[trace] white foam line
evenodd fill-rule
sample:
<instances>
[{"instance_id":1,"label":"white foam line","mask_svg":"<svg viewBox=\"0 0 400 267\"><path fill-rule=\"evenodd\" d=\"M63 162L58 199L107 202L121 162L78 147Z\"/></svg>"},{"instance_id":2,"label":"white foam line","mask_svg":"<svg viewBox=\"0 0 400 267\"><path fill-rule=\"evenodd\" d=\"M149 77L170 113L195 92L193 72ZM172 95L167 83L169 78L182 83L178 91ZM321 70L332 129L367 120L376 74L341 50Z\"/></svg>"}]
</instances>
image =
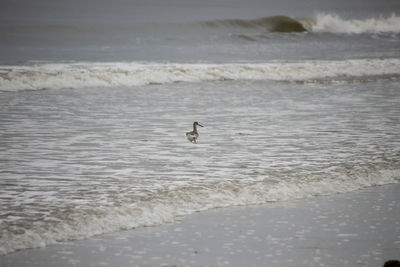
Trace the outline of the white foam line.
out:
<instances>
[{"instance_id":1,"label":"white foam line","mask_svg":"<svg viewBox=\"0 0 400 267\"><path fill-rule=\"evenodd\" d=\"M316 18L314 23L311 24L311 31L316 32L343 33L355 34L370 33L400 33L400 17L393 14L392 16L385 18L384 17L363 19L344 19L337 15L333 14L318 14Z\"/></svg>"},{"instance_id":2,"label":"white foam line","mask_svg":"<svg viewBox=\"0 0 400 267\"><path fill-rule=\"evenodd\" d=\"M400 170L382 170L368 175L363 175L348 177L337 177L330 179L317 179L301 182L296 179L292 181L278 181L271 179L265 179L249 184L238 181L229 181L197 187L178 186L157 191L157 195L118 207L101 206L85 211L78 211L62 221L57 220L55 224L36 224L18 233L11 231L3 231L0 241L0 254L6 254L19 249L41 247L61 241L84 238L104 233L143 226L157 225L163 223L172 222L181 216L208 209L227 206L260 204L268 202L290 200L311 197L318 195L326 195L347 192L373 186L400 182Z\"/></svg>"},{"instance_id":3,"label":"white foam line","mask_svg":"<svg viewBox=\"0 0 400 267\"><path fill-rule=\"evenodd\" d=\"M152 84L161 84L179 82L193 82L227 80L261 80L284 81L308 81L352 77L363 77L385 75L400 75L400 59L394 58L390 59L363 59L328 61L314 60L295 62L279 62L261 63L197 64L153 63L120 62L110 63L65 63L53 64L47 63L29 66L0 66L0 91L9 91L70 88L107 87L127 87Z\"/></svg>"}]
</instances>

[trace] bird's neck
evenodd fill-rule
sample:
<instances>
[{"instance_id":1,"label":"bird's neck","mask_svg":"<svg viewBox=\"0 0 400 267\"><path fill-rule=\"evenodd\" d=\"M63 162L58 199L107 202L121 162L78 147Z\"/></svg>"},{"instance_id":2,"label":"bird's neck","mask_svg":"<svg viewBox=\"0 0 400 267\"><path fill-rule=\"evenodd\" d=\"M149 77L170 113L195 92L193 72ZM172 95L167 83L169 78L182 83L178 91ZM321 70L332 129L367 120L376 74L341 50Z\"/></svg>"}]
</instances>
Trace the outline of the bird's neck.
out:
<instances>
[{"instance_id":1,"label":"bird's neck","mask_svg":"<svg viewBox=\"0 0 400 267\"><path fill-rule=\"evenodd\" d=\"M197 125L195 124L193 124L193 131L196 132L197 132Z\"/></svg>"}]
</instances>

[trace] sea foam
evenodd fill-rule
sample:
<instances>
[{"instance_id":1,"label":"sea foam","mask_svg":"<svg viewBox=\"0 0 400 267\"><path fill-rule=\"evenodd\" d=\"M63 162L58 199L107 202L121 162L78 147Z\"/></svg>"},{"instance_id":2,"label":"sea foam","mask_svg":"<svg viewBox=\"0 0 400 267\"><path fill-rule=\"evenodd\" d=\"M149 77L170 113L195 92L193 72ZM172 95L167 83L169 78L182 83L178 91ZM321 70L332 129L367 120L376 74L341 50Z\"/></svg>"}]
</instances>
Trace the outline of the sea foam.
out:
<instances>
[{"instance_id":1,"label":"sea foam","mask_svg":"<svg viewBox=\"0 0 400 267\"><path fill-rule=\"evenodd\" d=\"M318 14L313 22L309 23L311 21L304 20L305 26L313 32L343 33L355 34L370 33L400 33L400 17L393 14L392 16L388 17L371 18L363 19L344 19L339 16L335 14Z\"/></svg>"},{"instance_id":2,"label":"sea foam","mask_svg":"<svg viewBox=\"0 0 400 267\"><path fill-rule=\"evenodd\" d=\"M191 186L168 187L158 190L156 194L143 200L125 204L121 206L112 207L99 205L90 211L77 211L63 221L57 220L52 224L51 220L33 225L28 229L21 231L4 230L0 238L0 254L6 254L21 249L41 247L63 241L86 238L92 236L109 232L130 229L142 226L152 226L174 221L185 215L198 211L214 208L243 205L252 205L280 201L291 200L323 195L348 192L368 187L399 182L400 176L399 169L391 170L369 171L351 175L345 174L339 176L323 179L319 177L301 180L295 179L290 181L278 180L271 178L265 178L249 183L245 183L238 181L231 181L217 182L197 187Z\"/></svg>"},{"instance_id":3,"label":"sea foam","mask_svg":"<svg viewBox=\"0 0 400 267\"><path fill-rule=\"evenodd\" d=\"M192 82L234 80L300 81L306 82L321 81L331 81L336 79L357 78L367 78L373 76L393 76L397 77L400 73L400 59L393 58L391 59L364 59L342 60L309 60L293 62L280 62L274 61L266 63L224 63L218 64L196 63L147 63L129 62L95 63L78 62L72 63L44 63L31 65L9 66L0 66L0 91L10 91L71 88L75 89L93 87L124 87L181 82Z\"/></svg>"}]
</instances>

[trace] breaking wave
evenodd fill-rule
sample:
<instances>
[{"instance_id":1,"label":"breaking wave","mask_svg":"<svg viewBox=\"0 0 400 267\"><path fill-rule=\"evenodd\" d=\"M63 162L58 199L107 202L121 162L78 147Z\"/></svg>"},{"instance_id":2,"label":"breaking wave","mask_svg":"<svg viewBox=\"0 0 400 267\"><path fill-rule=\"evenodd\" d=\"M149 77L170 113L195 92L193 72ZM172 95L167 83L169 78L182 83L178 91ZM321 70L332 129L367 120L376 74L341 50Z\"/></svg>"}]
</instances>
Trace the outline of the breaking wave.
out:
<instances>
[{"instance_id":1,"label":"breaking wave","mask_svg":"<svg viewBox=\"0 0 400 267\"><path fill-rule=\"evenodd\" d=\"M268 178L252 182L228 181L217 183L210 183L199 186L184 186L159 189L153 194L141 199L127 203L122 206L98 206L87 209L74 209L70 211L64 211L65 215L63 219L49 216L42 223L34 224L24 230L18 230L9 229L3 230L0 236L0 254L6 254L18 250L29 248L41 247L63 241L86 238L92 236L109 232L130 229L142 226L152 226L174 221L185 215L198 211L221 207L262 204L268 202L273 202L305 198L314 196L348 192L368 187L399 182L400 174L399 170L374 170L369 168L362 170L347 170L342 175L329 177L310 177L302 181L295 179L291 181L277 180Z\"/></svg>"},{"instance_id":2,"label":"breaking wave","mask_svg":"<svg viewBox=\"0 0 400 267\"><path fill-rule=\"evenodd\" d=\"M314 18L293 18L286 16L274 16L248 20L235 19L217 20L206 22L202 24L212 28L221 27L229 27L251 29L258 29L263 32L278 32L282 33L303 32L316 32L339 33L361 34L362 33L400 33L400 17L393 14L389 17L384 17L360 19L345 19L335 14L328 14L320 13Z\"/></svg>"},{"instance_id":3,"label":"breaking wave","mask_svg":"<svg viewBox=\"0 0 400 267\"><path fill-rule=\"evenodd\" d=\"M60 63L56 64L48 63L20 66L0 66L0 91L10 91L70 88L74 89L94 87L127 87L154 84L162 84L180 82L195 82L229 80L261 80L299 82L319 82L341 80L361 80L373 77L398 77L400 73L400 59L364 59L329 61L313 60L297 62L244 63L212 64L144 63L138 63L134 62L128 63L117 62L113 63Z\"/></svg>"},{"instance_id":4,"label":"breaking wave","mask_svg":"<svg viewBox=\"0 0 400 267\"><path fill-rule=\"evenodd\" d=\"M400 33L400 17L395 15L385 18L384 17L363 19L344 19L337 15L333 14L318 14L314 20L302 20L302 22L306 28L313 32L343 33L355 34L370 33Z\"/></svg>"}]
</instances>

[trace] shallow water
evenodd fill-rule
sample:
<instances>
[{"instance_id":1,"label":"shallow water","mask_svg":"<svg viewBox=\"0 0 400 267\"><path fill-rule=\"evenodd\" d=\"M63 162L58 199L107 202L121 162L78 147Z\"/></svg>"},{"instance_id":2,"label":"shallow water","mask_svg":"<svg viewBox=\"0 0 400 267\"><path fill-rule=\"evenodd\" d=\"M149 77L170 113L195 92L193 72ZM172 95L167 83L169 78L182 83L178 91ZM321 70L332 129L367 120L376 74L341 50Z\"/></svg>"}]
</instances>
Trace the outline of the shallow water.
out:
<instances>
[{"instance_id":1,"label":"shallow water","mask_svg":"<svg viewBox=\"0 0 400 267\"><path fill-rule=\"evenodd\" d=\"M301 83L257 81L225 81L194 83L179 83L121 88L19 91L2 93L1 118L2 200L1 216L2 240L8 242L2 248L4 252L19 248L85 236L144 225L151 225L173 220L176 216L214 207L250 204L343 192L378 184L398 182L400 144L399 140L400 94L397 81L379 80L373 82ZM200 135L197 146L184 139L194 119L206 126L199 129Z\"/></svg>"}]
</instances>

